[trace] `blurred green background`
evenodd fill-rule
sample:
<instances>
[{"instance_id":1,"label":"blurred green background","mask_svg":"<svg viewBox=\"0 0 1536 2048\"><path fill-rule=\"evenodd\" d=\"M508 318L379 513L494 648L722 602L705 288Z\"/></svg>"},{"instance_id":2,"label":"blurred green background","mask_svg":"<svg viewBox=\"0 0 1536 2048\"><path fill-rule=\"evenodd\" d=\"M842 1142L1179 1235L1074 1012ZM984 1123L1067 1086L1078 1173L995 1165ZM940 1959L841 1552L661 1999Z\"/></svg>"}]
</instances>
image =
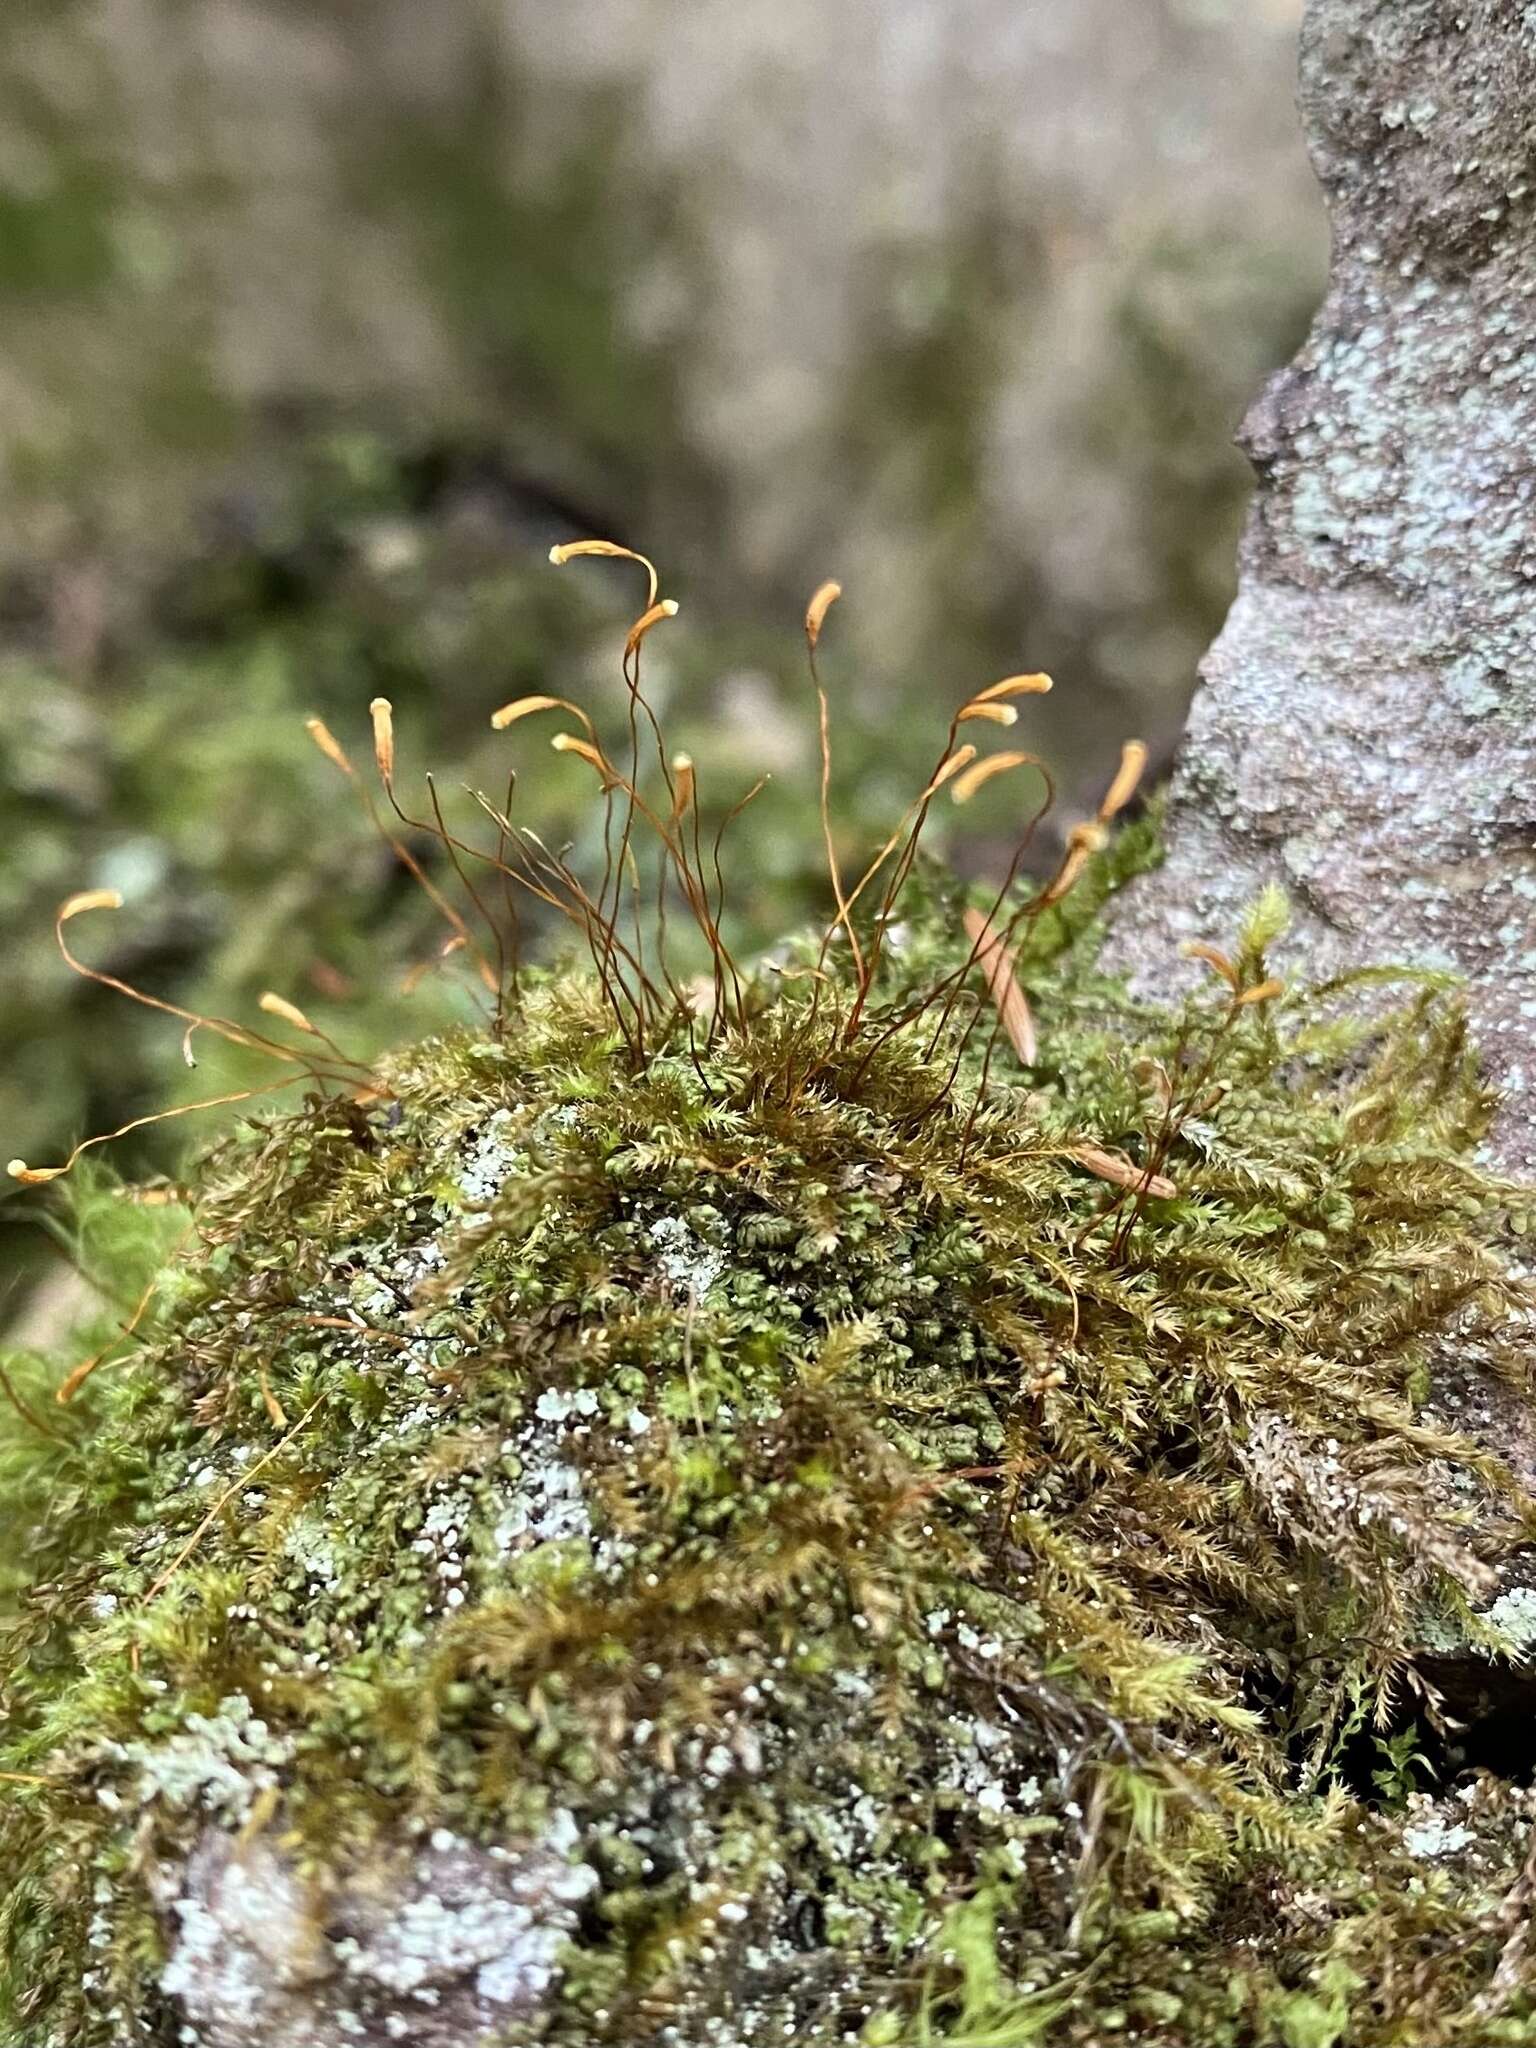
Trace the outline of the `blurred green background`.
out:
<instances>
[{"instance_id":1,"label":"blurred green background","mask_svg":"<svg viewBox=\"0 0 1536 2048\"><path fill-rule=\"evenodd\" d=\"M826 650L837 709L838 810L850 849L885 830L930 762L949 705L1000 673L1046 666L1059 684L1020 735L1055 762L1071 808L1133 732L1170 752L1199 658L1227 603L1248 481L1230 435L1264 374L1292 351L1320 291L1324 228L1290 104L1298 0L856 0L583 0L12 0L0 57L0 1139L5 1154L48 1161L73 1139L220 1081L220 1062L185 1073L176 1026L70 978L53 951L51 911L74 888L117 886L130 907L75 930L89 958L164 995L240 1015L275 986L361 1048L432 1025L451 999L439 981L402 1000L400 975L434 943L432 912L368 833L300 723L319 712L365 757L367 700L394 699L405 762L495 789L518 762L523 812L555 838L582 827L589 784L530 727L493 739L488 711L523 690L569 693L618 716L617 650L641 587L617 565L546 566L550 542L593 531L652 552L684 615L650 642L650 678L675 740L698 758L707 805L771 769L775 787L740 826L734 907L747 945L819 902L812 730L797 627L808 592L828 574L847 586ZM20 1196L0 1216L0 1318L21 1308L42 1241ZM955 855L982 868L1002 857L1013 816L993 803ZM167 1165L193 1128L179 1122L121 1148L125 1166Z\"/></svg>"}]
</instances>

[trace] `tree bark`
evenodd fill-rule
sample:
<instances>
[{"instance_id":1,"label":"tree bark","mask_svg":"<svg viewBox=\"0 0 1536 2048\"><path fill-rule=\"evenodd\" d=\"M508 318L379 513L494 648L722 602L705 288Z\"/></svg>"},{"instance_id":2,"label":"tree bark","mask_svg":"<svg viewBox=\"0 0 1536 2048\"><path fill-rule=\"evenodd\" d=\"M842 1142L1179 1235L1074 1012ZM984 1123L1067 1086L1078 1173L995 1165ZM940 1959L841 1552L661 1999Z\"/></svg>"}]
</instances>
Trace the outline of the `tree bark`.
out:
<instances>
[{"instance_id":1,"label":"tree bark","mask_svg":"<svg viewBox=\"0 0 1536 2048\"><path fill-rule=\"evenodd\" d=\"M1173 788L1167 864L1124 900L1115 939L1123 962L1166 985L1169 956L1184 938L1221 939L1262 883L1280 880L1298 907L1290 950L1310 971L1383 960L1453 968L1466 977L1475 1038L1505 1099L1493 1140L1498 1162L1517 1172L1536 1167L1536 431L1536 11L1516 0L1310 0L1302 36L1301 103L1312 156L1329 204L1334 244L1329 292L1301 354L1265 390L1240 431L1260 483L1242 551L1240 593L1206 664Z\"/></svg>"}]
</instances>

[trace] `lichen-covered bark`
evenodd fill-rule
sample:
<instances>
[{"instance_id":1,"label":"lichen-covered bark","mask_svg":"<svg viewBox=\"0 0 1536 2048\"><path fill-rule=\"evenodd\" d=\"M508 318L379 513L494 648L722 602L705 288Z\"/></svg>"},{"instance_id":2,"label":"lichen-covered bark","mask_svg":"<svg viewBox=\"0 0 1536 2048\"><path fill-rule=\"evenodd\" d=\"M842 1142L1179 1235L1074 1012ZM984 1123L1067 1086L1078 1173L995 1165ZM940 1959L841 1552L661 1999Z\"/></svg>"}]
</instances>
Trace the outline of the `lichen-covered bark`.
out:
<instances>
[{"instance_id":1,"label":"lichen-covered bark","mask_svg":"<svg viewBox=\"0 0 1536 2048\"><path fill-rule=\"evenodd\" d=\"M462 2048L463 2043L498 2038L546 2000L576 1921L576 1905L598 1882L588 1865L570 1863L558 1826L546 1845L483 1849L441 1828L416 1847L378 1858L344 1886L303 1881L290 1858L264 1843L209 1829L180 1869L158 1871L152 1885L171 1931L160 1986L189 2023L182 2037L221 2044L223 2048L311 2048L330 2040L410 2041L420 2048Z\"/></svg>"},{"instance_id":2,"label":"lichen-covered bark","mask_svg":"<svg viewBox=\"0 0 1536 2048\"><path fill-rule=\"evenodd\" d=\"M1369 957L1451 968L1468 977L1475 1035L1507 1101L1494 1143L1505 1165L1536 1165L1532 1055L1536 1045L1536 467L1536 353L1531 346L1536 270L1536 10L1505 0L1312 0L1302 39L1302 104L1312 153L1330 205L1335 243L1330 289L1306 347L1251 410L1241 437L1259 472L1260 491L1243 550L1240 595L1206 666L1175 786L1167 866L1133 892L1120 915L1120 947L1143 973L1165 962L1174 942L1228 928L1236 907L1268 879L1283 881L1300 910L1292 945L1315 966Z\"/></svg>"}]
</instances>

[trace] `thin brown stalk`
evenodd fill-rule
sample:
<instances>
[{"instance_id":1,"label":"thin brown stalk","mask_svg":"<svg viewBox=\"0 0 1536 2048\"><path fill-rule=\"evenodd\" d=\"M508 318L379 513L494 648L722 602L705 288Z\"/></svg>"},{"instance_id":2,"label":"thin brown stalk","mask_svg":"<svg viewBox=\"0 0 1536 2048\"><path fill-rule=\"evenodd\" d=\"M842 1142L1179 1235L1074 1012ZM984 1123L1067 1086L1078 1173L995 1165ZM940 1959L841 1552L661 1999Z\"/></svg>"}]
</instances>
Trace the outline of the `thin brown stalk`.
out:
<instances>
[{"instance_id":1,"label":"thin brown stalk","mask_svg":"<svg viewBox=\"0 0 1536 2048\"><path fill-rule=\"evenodd\" d=\"M507 848L507 836L499 822L495 861L502 871L499 877L507 920L510 943L510 992L514 1003L519 999L521 985L522 924L510 878L505 871L503 858ZM516 770L509 772L504 811L510 813L516 790Z\"/></svg>"},{"instance_id":2,"label":"thin brown stalk","mask_svg":"<svg viewBox=\"0 0 1536 2048\"><path fill-rule=\"evenodd\" d=\"M313 1401L296 1423L278 1442L239 1475L219 1496L170 1565L155 1580L143 1597L143 1604L147 1606L153 1602L197 1549L204 1536L235 1496L247 1488L258 1474L292 1443L327 1398L323 1393Z\"/></svg>"},{"instance_id":3,"label":"thin brown stalk","mask_svg":"<svg viewBox=\"0 0 1536 2048\"><path fill-rule=\"evenodd\" d=\"M359 784L359 792L373 829L407 869L474 960L483 986L495 1000L497 1021L501 1013L505 965L499 929L465 875L457 856L463 845L446 826L432 775L426 776L435 822L413 818L401 805L394 789L394 756L392 726L386 743L380 735L376 714L376 756L385 794L393 813L407 829L437 839L446 850L460 882L489 928L498 956L494 967L459 912L436 886L406 844L385 825L368 791ZM375 708L386 701L375 699Z\"/></svg>"},{"instance_id":4,"label":"thin brown stalk","mask_svg":"<svg viewBox=\"0 0 1536 2048\"><path fill-rule=\"evenodd\" d=\"M847 1043L856 1036L884 948L887 931L902 888L912 868L934 795L976 757L976 748L968 743L946 754L918 798L910 805L849 896L851 910L899 846L903 848L873 927L864 978L856 996L844 1034Z\"/></svg>"},{"instance_id":5,"label":"thin brown stalk","mask_svg":"<svg viewBox=\"0 0 1536 2048\"><path fill-rule=\"evenodd\" d=\"M366 814L376 834L411 875L438 913L463 942L466 950L474 960L483 986L494 998L499 992L496 972L462 916L433 881L407 844L386 825L369 790L359 781L357 787ZM438 833L430 825L408 819L396 803L390 790L391 805L409 826L437 837Z\"/></svg>"},{"instance_id":6,"label":"thin brown stalk","mask_svg":"<svg viewBox=\"0 0 1536 2048\"><path fill-rule=\"evenodd\" d=\"M840 924L850 945L856 976L862 981L864 970L863 955L845 894L833 835L830 804L831 759L829 703L817 663L817 648L826 614L841 592L838 584L829 581L819 588L808 607L805 626L808 663L818 706L818 730L821 764L819 806L825 853Z\"/></svg>"},{"instance_id":7,"label":"thin brown stalk","mask_svg":"<svg viewBox=\"0 0 1536 2048\"><path fill-rule=\"evenodd\" d=\"M717 930L724 923L726 888L722 864L722 847L726 832L767 785L771 777L765 773L723 816L713 836L711 860L716 886L714 917ZM736 1003L738 1028L744 1028L746 1019L743 991L735 963L727 952L725 956L732 979ZM713 1037L716 1020L712 1017L711 1032Z\"/></svg>"},{"instance_id":8,"label":"thin brown stalk","mask_svg":"<svg viewBox=\"0 0 1536 2048\"><path fill-rule=\"evenodd\" d=\"M289 1064L305 1065L300 1055L279 1042L231 1021L217 1016L207 1016L142 991L110 973L88 966L71 951L63 927L77 915L100 909L121 909L123 899L113 890L79 892L62 903L55 917L56 944L66 963L78 976L125 996L136 1003L174 1017L196 1028L208 1029L241 1048L260 1052Z\"/></svg>"},{"instance_id":9,"label":"thin brown stalk","mask_svg":"<svg viewBox=\"0 0 1536 2048\"><path fill-rule=\"evenodd\" d=\"M615 940L628 851L633 828L639 770L638 714L642 706L653 730L670 799L673 793L662 736L653 712L639 687L639 650L644 637L657 624L678 611L675 601L658 599L658 579L653 563L634 551L605 539L588 539L560 545L550 550L550 560L558 566L579 556L598 556L635 561L645 569L648 579L647 606L626 637L623 672L630 699L629 716L631 762L626 813L616 857L611 847L611 814L605 822L605 871L597 899L597 926L610 950ZM644 1054L644 1007L636 1005L634 1055L639 1060ZM606 912L610 882L613 890L613 915Z\"/></svg>"},{"instance_id":10,"label":"thin brown stalk","mask_svg":"<svg viewBox=\"0 0 1536 2048\"><path fill-rule=\"evenodd\" d=\"M428 771L425 777L437 833L445 848L461 886L488 929L495 952L495 1001L494 1036L502 1035L505 1006L507 967L505 939L499 924L480 895L459 857L458 841L447 827L434 776Z\"/></svg>"},{"instance_id":11,"label":"thin brown stalk","mask_svg":"<svg viewBox=\"0 0 1536 2048\"><path fill-rule=\"evenodd\" d=\"M971 1004L971 1016L966 1030L959 1037L943 1082L936 1092L917 1110L909 1114L905 1120L911 1127L919 1125L945 1103L951 1095L970 1036L970 1032L982 1010L981 998L970 991L961 991L960 1001ZM894 1033L886 1032L866 1052L855 1073L855 1085L867 1071L874 1054Z\"/></svg>"},{"instance_id":12,"label":"thin brown stalk","mask_svg":"<svg viewBox=\"0 0 1536 2048\"><path fill-rule=\"evenodd\" d=\"M662 1008L660 995L613 921L604 915L567 864L547 848L537 834L525 827L521 839L535 848L545 868L567 892L574 907L573 917L584 927L590 951L632 1057L643 1058L645 1005L649 1001L655 1014ZM632 991L616 963L622 960L635 976L635 987Z\"/></svg>"},{"instance_id":13,"label":"thin brown stalk","mask_svg":"<svg viewBox=\"0 0 1536 2048\"><path fill-rule=\"evenodd\" d=\"M206 1109L241 1103L315 1077L309 1068L254 1087L147 1114L131 1120L109 1132L95 1135L76 1144L61 1165L34 1169L18 1158L10 1161L7 1169L10 1177L26 1185L42 1185L67 1175L84 1153L130 1134L136 1130Z\"/></svg>"}]
</instances>

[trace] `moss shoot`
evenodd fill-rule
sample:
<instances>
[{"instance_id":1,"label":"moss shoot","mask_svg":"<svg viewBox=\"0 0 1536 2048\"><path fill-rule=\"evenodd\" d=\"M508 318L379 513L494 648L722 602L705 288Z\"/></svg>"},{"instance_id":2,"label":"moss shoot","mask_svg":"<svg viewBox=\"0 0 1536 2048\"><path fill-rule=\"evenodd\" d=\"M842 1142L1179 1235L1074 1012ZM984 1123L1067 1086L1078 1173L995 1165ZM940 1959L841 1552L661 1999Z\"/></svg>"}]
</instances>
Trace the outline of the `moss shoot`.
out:
<instances>
[{"instance_id":1,"label":"moss shoot","mask_svg":"<svg viewBox=\"0 0 1536 2048\"><path fill-rule=\"evenodd\" d=\"M1207 991L1141 1002L1095 968L1098 911L1118 878L1153 857L1151 824L1069 840L1068 876L976 904L899 838L879 908L832 864L838 924L750 971L730 958L690 818L691 776L675 762L657 819L663 867L710 947L709 971L681 988L596 890L578 917L589 964L495 976L495 1016L351 1076L323 1049L301 1106L248 1113L170 1203L135 1204L97 1178L69 1182L80 1238L134 1311L91 1367L13 1356L0 1466L9 1529L0 1725L0 2024L9 2048L329 2048L404 2040L434 2048L767 2048L767 2043L1328 2048L1536 2041L1536 1967L1526 1950L1533 1796L1486 1777L1427 1794L1416 1748L1441 1712L1414 1659L1429 1640L1509 1656L1507 1562L1536 1521L1512 1474L1426 1413L1433 1346L1453 1331L1519 1376L1507 1335L1529 1308L1512 1254L1530 1204L1474 1161L1490 1110L1451 993L1385 979L1366 1015L1343 986L1281 988L1267 965L1285 910L1272 895L1205 960ZM618 824L636 784L577 719ZM1366 1744L1378 1764L1368 1802L1348 1761Z\"/></svg>"}]
</instances>

